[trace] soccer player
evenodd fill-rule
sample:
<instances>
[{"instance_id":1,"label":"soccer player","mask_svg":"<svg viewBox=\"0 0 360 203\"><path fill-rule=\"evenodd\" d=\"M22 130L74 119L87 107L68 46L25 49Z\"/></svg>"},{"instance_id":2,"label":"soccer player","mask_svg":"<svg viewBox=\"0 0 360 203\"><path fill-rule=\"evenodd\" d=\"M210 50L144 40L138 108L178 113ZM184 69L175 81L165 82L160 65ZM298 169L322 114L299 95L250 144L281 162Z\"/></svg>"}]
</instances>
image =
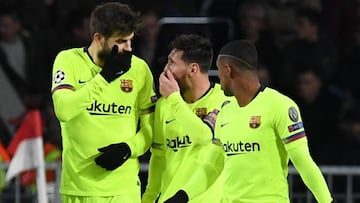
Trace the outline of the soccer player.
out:
<instances>
[{"instance_id":1,"label":"soccer player","mask_svg":"<svg viewBox=\"0 0 360 203\"><path fill-rule=\"evenodd\" d=\"M96 6L92 13L90 22L92 41L89 46L61 51L56 57L53 67L52 96L56 115L61 125L61 129L63 145L63 156L60 192L63 203L69 202L73 203L94 202L100 203L113 202L126 202L137 203L141 202L141 196L140 185L138 176L139 168L137 157L143 153L150 147L152 140L153 109L156 98L153 88L153 77L147 64L141 59L132 54L131 41L139 25L138 14L133 11L125 4L111 2ZM137 142L140 137L145 141Z\"/></svg>"},{"instance_id":2,"label":"soccer player","mask_svg":"<svg viewBox=\"0 0 360 203\"><path fill-rule=\"evenodd\" d=\"M289 203L289 195L287 179L288 171L288 163L290 159L306 185L313 194L318 202L325 203L331 202L332 198L324 178L319 168L314 162L309 152L307 140L299 109L296 103L288 97L271 88L260 85L257 73L257 50L251 42L246 40L237 40L228 43L222 47L217 58L217 65L221 86L227 96L235 96L237 102L231 102L223 105L216 122L215 135L221 141L225 155L224 169L222 174L224 181L223 203L238 202Z\"/></svg>"},{"instance_id":3,"label":"soccer player","mask_svg":"<svg viewBox=\"0 0 360 203\"><path fill-rule=\"evenodd\" d=\"M213 54L211 42L206 38L193 34L184 34L176 37L170 44L171 51L168 56L168 61L159 79L159 89L162 96L156 103L154 119L154 140L151 149L152 154L150 159L148 183L142 199L143 203L153 203L158 197L158 202L177 202L181 200L185 202L219 202L221 197L222 185L218 176L222 169L220 164L209 161L217 156L222 163L223 154L221 146L212 143L213 133L217 113L221 106L229 97L225 96L219 85L209 81L208 71L211 66ZM208 169L205 173L194 174L198 167ZM204 188L210 188L203 194Z\"/></svg>"}]
</instances>

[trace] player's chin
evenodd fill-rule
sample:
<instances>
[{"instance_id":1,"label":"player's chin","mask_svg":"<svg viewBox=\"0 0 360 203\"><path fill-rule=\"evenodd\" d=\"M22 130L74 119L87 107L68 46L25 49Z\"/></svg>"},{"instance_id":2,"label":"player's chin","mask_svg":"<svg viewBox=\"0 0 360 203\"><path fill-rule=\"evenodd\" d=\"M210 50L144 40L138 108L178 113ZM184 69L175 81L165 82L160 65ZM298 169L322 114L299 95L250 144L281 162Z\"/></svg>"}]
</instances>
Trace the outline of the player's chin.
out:
<instances>
[{"instance_id":1,"label":"player's chin","mask_svg":"<svg viewBox=\"0 0 360 203\"><path fill-rule=\"evenodd\" d=\"M222 88L225 96L233 96L233 93L229 91L226 89L224 89Z\"/></svg>"}]
</instances>

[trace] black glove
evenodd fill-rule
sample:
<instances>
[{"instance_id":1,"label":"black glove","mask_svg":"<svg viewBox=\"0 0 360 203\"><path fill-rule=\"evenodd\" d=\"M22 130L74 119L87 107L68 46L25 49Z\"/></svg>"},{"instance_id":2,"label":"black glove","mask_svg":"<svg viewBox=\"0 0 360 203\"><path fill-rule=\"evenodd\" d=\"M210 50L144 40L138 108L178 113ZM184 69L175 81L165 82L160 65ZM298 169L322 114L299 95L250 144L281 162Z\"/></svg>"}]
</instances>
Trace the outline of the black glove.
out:
<instances>
[{"instance_id":1,"label":"black glove","mask_svg":"<svg viewBox=\"0 0 360 203\"><path fill-rule=\"evenodd\" d=\"M117 168L123 164L131 155L131 151L129 147L126 143L118 143L116 144L112 144L105 147L101 148L98 149L99 152L102 152L102 154L95 158L95 160L96 164L107 170L113 170Z\"/></svg>"},{"instance_id":2,"label":"black glove","mask_svg":"<svg viewBox=\"0 0 360 203\"><path fill-rule=\"evenodd\" d=\"M165 203L187 203L189 201L188 196L185 191L181 190L179 190L176 194L169 199L164 202Z\"/></svg>"},{"instance_id":3,"label":"black glove","mask_svg":"<svg viewBox=\"0 0 360 203\"><path fill-rule=\"evenodd\" d=\"M106 80L109 83L118 77L125 73L130 69L131 63L132 52L126 51L124 49L123 53L118 54L118 46L114 45L110 54L108 58L103 67L103 69L100 73Z\"/></svg>"}]
</instances>

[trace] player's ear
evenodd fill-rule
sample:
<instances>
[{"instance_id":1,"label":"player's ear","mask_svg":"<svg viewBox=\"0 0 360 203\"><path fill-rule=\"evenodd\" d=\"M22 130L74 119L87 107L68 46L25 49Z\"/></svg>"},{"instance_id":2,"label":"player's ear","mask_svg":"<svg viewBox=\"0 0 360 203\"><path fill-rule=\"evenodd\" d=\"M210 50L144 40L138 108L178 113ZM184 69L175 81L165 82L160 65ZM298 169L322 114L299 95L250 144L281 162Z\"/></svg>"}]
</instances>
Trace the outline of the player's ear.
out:
<instances>
[{"instance_id":1,"label":"player's ear","mask_svg":"<svg viewBox=\"0 0 360 203\"><path fill-rule=\"evenodd\" d=\"M103 45L105 42L105 38L102 34L98 33L94 33L94 34L93 38L95 42L99 45Z\"/></svg>"},{"instance_id":2,"label":"player's ear","mask_svg":"<svg viewBox=\"0 0 360 203\"><path fill-rule=\"evenodd\" d=\"M190 65L189 72L192 73L196 73L200 71L200 69L199 64L195 63L191 63Z\"/></svg>"},{"instance_id":3,"label":"player's ear","mask_svg":"<svg viewBox=\"0 0 360 203\"><path fill-rule=\"evenodd\" d=\"M226 76L230 78L233 78L234 76L234 71L232 66L228 64L225 64L224 67L224 71Z\"/></svg>"}]
</instances>

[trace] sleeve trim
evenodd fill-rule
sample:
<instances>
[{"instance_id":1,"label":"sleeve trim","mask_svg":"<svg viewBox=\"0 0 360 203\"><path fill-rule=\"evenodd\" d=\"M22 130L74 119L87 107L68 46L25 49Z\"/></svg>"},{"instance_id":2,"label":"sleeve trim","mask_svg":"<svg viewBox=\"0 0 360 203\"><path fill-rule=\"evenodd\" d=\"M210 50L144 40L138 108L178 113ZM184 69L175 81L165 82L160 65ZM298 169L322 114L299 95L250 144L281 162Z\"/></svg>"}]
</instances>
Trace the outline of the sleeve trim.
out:
<instances>
[{"instance_id":1,"label":"sleeve trim","mask_svg":"<svg viewBox=\"0 0 360 203\"><path fill-rule=\"evenodd\" d=\"M59 85L52 90L52 94L54 94L55 91L61 89L68 89L74 91L74 87L72 85L66 84L61 84L63 85Z\"/></svg>"},{"instance_id":2,"label":"sleeve trim","mask_svg":"<svg viewBox=\"0 0 360 203\"><path fill-rule=\"evenodd\" d=\"M282 141L286 144L290 143L304 137L306 137L305 131L301 131L301 132L295 134L288 137L282 139Z\"/></svg>"}]
</instances>

